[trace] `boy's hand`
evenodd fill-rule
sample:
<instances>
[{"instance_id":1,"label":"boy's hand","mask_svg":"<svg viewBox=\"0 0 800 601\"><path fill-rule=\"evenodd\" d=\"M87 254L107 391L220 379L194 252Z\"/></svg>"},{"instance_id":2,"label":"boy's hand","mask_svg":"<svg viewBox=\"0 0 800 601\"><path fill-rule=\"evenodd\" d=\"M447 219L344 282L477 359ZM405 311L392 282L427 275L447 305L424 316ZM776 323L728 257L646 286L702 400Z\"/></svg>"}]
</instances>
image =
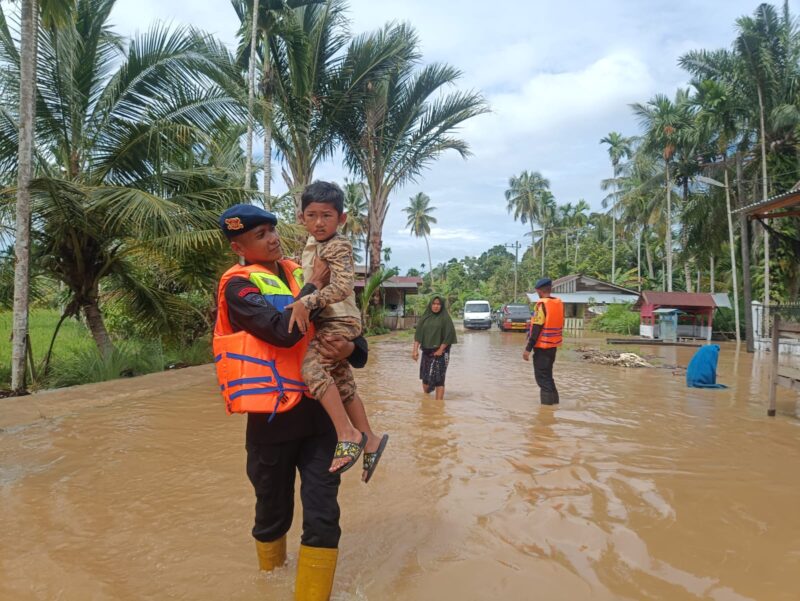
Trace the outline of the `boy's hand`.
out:
<instances>
[{"instance_id":1,"label":"boy's hand","mask_svg":"<svg viewBox=\"0 0 800 601\"><path fill-rule=\"evenodd\" d=\"M319 290L330 284L330 270L328 264L324 260L319 257L315 257L313 262L311 274L308 276L307 282L314 285Z\"/></svg>"},{"instance_id":2,"label":"boy's hand","mask_svg":"<svg viewBox=\"0 0 800 601\"><path fill-rule=\"evenodd\" d=\"M288 326L288 332L292 332L296 323L301 333L305 334L307 332L309 325L309 312L300 299L286 306L292 310L292 314Z\"/></svg>"}]
</instances>

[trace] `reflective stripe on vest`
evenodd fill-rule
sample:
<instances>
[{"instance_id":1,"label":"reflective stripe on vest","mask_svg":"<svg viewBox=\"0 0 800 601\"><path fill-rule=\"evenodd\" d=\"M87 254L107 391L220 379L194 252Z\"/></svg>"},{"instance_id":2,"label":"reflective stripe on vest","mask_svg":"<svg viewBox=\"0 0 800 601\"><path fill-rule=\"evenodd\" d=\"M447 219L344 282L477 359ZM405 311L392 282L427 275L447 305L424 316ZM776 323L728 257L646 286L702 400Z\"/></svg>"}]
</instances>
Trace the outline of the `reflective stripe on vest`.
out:
<instances>
[{"instance_id":1,"label":"reflective stripe on vest","mask_svg":"<svg viewBox=\"0 0 800 601\"><path fill-rule=\"evenodd\" d=\"M250 274L249 278L259 289L265 300L281 311L294 301L294 296L291 291L279 277L268 272L255 272ZM302 268L298 268L292 271L292 276L301 289L303 285Z\"/></svg>"},{"instance_id":2,"label":"reflective stripe on vest","mask_svg":"<svg viewBox=\"0 0 800 601\"><path fill-rule=\"evenodd\" d=\"M545 322L534 347L543 349L556 348L562 344L563 340L564 312L563 304L560 299L551 297L541 299L537 302L543 305L545 316Z\"/></svg>"},{"instance_id":3,"label":"reflective stripe on vest","mask_svg":"<svg viewBox=\"0 0 800 601\"><path fill-rule=\"evenodd\" d=\"M301 369L307 346L313 335L313 326L297 344L289 348L277 348L244 331L234 332L229 320L228 307L225 297L225 287L232 277L242 277L251 281L259 290L266 300L282 311L299 294L302 283L302 269L293 261L283 260L278 262L289 280L289 287L279 277L260 265L234 266L221 277L218 293L218 311L213 342L216 370L221 393L224 399L227 413L271 413L270 420L278 413L292 409L308 390L302 380Z\"/></svg>"}]
</instances>

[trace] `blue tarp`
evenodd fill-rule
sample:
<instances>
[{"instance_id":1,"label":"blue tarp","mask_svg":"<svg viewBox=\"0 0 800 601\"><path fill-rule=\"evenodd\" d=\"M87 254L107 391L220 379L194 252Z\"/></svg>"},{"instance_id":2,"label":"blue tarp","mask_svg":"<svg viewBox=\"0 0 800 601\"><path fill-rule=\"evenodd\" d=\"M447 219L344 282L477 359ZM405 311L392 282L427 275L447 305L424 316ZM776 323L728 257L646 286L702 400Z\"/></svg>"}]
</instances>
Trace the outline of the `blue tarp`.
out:
<instances>
[{"instance_id":1,"label":"blue tarp","mask_svg":"<svg viewBox=\"0 0 800 601\"><path fill-rule=\"evenodd\" d=\"M727 386L716 383L716 374L718 361L718 357L720 349L719 345L714 344L704 346L699 349L692 358L687 369L686 379L688 387L705 388L727 388Z\"/></svg>"}]
</instances>

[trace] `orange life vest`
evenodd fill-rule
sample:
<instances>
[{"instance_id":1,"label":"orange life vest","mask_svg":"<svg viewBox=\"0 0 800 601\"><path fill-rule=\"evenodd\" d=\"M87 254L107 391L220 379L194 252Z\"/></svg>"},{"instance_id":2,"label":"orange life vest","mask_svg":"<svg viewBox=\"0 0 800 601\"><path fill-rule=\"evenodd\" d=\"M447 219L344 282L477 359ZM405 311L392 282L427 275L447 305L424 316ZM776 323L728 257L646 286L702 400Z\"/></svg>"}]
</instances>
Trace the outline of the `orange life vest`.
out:
<instances>
[{"instance_id":1,"label":"orange life vest","mask_svg":"<svg viewBox=\"0 0 800 601\"><path fill-rule=\"evenodd\" d=\"M219 283L217 304L218 310L213 339L213 349L217 376L227 413L272 413L271 420L275 413L287 411L294 407L308 390L302 379L301 368L308 345L314 334L313 325L300 342L289 348L278 348L244 331L234 332L229 320L228 305L225 296L225 287L232 277L242 277L251 281L271 304L282 311L299 294L302 284L302 271L299 265L289 260L280 260L279 264L286 274L289 282L289 287L276 275L261 265L235 266L224 273Z\"/></svg>"},{"instance_id":2,"label":"orange life vest","mask_svg":"<svg viewBox=\"0 0 800 601\"><path fill-rule=\"evenodd\" d=\"M534 346L536 348L546 349L559 347L563 341L564 311L563 303L560 299L552 297L542 298L537 302L536 309L531 324L540 310L544 309L545 320L540 334Z\"/></svg>"}]
</instances>

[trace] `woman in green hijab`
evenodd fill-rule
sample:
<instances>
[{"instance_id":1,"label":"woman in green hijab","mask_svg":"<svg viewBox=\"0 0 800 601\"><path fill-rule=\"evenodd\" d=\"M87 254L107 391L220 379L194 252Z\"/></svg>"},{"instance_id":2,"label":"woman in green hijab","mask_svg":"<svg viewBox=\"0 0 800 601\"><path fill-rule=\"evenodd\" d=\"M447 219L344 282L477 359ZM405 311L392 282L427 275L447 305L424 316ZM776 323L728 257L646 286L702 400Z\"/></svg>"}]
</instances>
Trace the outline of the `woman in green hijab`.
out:
<instances>
[{"instance_id":1,"label":"woman in green hijab","mask_svg":"<svg viewBox=\"0 0 800 601\"><path fill-rule=\"evenodd\" d=\"M433 296L425 312L417 324L412 356L415 361L419 358L419 351L422 350L422 359L420 365L420 378L422 382L423 392L428 393L435 389L435 397L438 401L444 398L446 372L449 362L450 346L457 342L454 324L445 307L444 300L439 296Z\"/></svg>"}]
</instances>

